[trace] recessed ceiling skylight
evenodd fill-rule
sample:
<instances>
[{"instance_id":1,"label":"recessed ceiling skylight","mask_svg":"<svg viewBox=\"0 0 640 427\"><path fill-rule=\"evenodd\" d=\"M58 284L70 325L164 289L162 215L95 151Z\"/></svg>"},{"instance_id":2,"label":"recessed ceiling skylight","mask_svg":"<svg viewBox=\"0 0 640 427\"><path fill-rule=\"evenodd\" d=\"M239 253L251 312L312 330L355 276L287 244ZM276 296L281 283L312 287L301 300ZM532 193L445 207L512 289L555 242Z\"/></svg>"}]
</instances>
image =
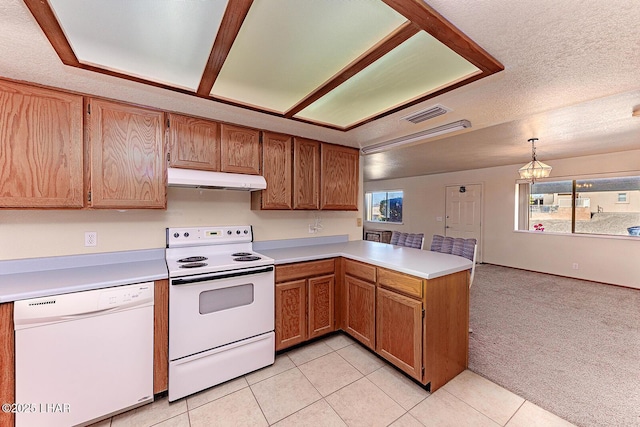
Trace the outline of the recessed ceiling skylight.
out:
<instances>
[{"instance_id":1,"label":"recessed ceiling skylight","mask_svg":"<svg viewBox=\"0 0 640 427\"><path fill-rule=\"evenodd\" d=\"M501 70L503 66L422 1L416 0L236 0L232 2L225 0L48 0L24 0L65 64L182 92L279 116L343 130L347 130Z\"/></svg>"}]
</instances>

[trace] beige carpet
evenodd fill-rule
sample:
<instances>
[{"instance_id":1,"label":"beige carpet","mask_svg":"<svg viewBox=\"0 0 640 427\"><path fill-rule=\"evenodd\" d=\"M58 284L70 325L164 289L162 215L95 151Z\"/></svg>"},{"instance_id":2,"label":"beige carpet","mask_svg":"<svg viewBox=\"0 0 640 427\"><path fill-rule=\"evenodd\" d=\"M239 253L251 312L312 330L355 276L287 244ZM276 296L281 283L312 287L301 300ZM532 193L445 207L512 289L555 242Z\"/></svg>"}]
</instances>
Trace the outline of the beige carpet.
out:
<instances>
[{"instance_id":1,"label":"beige carpet","mask_svg":"<svg viewBox=\"0 0 640 427\"><path fill-rule=\"evenodd\" d=\"M471 291L470 320L471 327L469 369L579 426L640 426L640 290L624 288L485 264L478 266Z\"/></svg>"}]
</instances>

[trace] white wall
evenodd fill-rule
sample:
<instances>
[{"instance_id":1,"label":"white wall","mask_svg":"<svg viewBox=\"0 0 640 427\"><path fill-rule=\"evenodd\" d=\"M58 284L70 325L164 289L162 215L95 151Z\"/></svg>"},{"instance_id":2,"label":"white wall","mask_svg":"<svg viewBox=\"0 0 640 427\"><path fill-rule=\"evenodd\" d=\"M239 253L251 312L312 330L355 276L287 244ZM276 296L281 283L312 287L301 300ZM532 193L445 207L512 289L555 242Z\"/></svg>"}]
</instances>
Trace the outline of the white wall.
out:
<instances>
[{"instance_id":1,"label":"white wall","mask_svg":"<svg viewBox=\"0 0 640 427\"><path fill-rule=\"evenodd\" d=\"M483 202L483 235L482 242L483 262L632 287L640 289L640 274L637 266L640 259L640 239L628 237L615 238L575 235L555 235L548 233L514 231L515 184L519 165L508 166L442 174L388 180L364 182L365 191L391 190L400 189L404 191L403 226L365 224L365 228L378 228L425 233L425 247L429 248L432 234L444 234L444 222L437 222L436 217L445 215L445 186L482 183L484 187ZM552 178L569 179L575 176L611 173L635 170L640 175L640 150L551 161L546 162L553 167ZM572 263L578 263L578 270L572 269Z\"/></svg>"},{"instance_id":2,"label":"white wall","mask_svg":"<svg viewBox=\"0 0 640 427\"><path fill-rule=\"evenodd\" d=\"M363 216L359 212L301 211L254 211L250 209L250 193L242 191L189 189L183 188L168 188L168 210L129 210L122 212L111 210L0 210L0 260L144 249L165 248L165 228L205 225L235 225L252 224L254 231L254 240L258 241L348 234L350 240L362 239L362 228L356 226L356 218ZM97 247L84 247L84 231L96 231L98 240ZM308 234L308 224L313 223L317 214L322 220L323 230L316 234Z\"/></svg>"}]
</instances>

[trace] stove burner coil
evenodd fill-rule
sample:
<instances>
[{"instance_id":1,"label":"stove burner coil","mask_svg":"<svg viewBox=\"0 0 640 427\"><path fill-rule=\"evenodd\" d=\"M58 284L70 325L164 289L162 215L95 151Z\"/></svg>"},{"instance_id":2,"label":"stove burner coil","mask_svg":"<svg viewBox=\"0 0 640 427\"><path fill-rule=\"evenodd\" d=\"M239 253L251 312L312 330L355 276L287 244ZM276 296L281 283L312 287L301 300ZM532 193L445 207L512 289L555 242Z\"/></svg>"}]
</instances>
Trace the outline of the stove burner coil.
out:
<instances>
[{"instance_id":1,"label":"stove burner coil","mask_svg":"<svg viewBox=\"0 0 640 427\"><path fill-rule=\"evenodd\" d=\"M183 258L178 260L177 262L182 263L190 263L204 261L208 259L207 257L201 256L190 256L192 257Z\"/></svg>"},{"instance_id":2,"label":"stove burner coil","mask_svg":"<svg viewBox=\"0 0 640 427\"><path fill-rule=\"evenodd\" d=\"M258 256L241 256L236 258L232 259L235 261L254 261L262 259Z\"/></svg>"},{"instance_id":3,"label":"stove burner coil","mask_svg":"<svg viewBox=\"0 0 640 427\"><path fill-rule=\"evenodd\" d=\"M251 256L252 254L248 252L237 252L230 255L233 257L242 257Z\"/></svg>"},{"instance_id":4,"label":"stove burner coil","mask_svg":"<svg viewBox=\"0 0 640 427\"><path fill-rule=\"evenodd\" d=\"M181 268L195 268L207 266L207 263L201 262L192 262L188 263L182 264L178 267Z\"/></svg>"}]
</instances>

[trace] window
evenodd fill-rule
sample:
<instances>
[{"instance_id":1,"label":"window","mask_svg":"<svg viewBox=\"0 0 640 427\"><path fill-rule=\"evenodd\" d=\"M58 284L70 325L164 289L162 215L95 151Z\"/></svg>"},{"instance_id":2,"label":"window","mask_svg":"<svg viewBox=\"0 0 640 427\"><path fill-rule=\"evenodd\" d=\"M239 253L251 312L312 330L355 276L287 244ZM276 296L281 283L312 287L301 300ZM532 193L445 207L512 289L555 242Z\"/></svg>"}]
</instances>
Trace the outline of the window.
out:
<instances>
[{"instance_id":1,"label":"window","mask_svg":"<svg viewBox=\"0 0 640 427\"><path fill-rule=\"evenodd\" d=\"M542 232L637 236L640 232L640 175L629 177L601 178L560 181L549 181L518 184L518 229Z\"/></svg>"},{"instance_id":2,"label":"window","mask_svg":"<svg viewBox=\"0 0 640 427\"><path fill-rule=\"evenodd\" d=\"M398 190L396 191L391 191L369 192L365 194L365 198L366 220L372 222L402 223L403 191Z\"/></svg>"}]
</instances>

